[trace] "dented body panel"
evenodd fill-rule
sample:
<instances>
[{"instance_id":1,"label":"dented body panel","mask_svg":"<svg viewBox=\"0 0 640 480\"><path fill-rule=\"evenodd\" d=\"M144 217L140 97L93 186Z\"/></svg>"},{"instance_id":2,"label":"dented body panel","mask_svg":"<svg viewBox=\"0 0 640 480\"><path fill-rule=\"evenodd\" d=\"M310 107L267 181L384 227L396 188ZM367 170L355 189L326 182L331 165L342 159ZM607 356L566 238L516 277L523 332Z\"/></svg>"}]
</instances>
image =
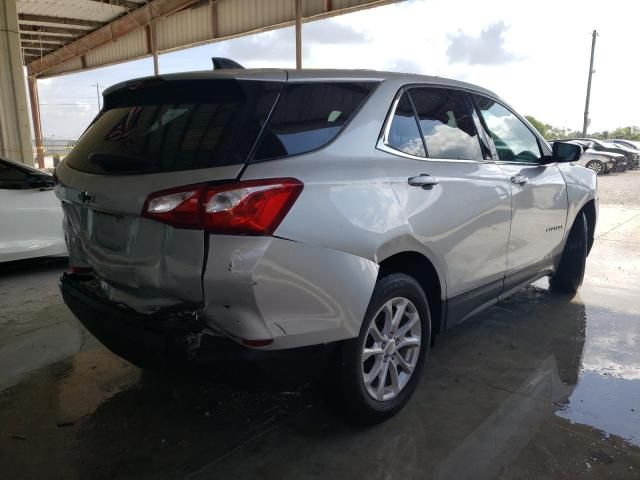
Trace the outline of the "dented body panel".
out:
<instances>
[{"instance_id":1,"label":"dented body panel","mask_svg":"<svg viewBox=\"0 0 640 480\"><path fill-rule=\"evenodd\" d=\"M357 336L378 274L378 265L369 260L346 253L321 247L294 242L280 238L221 236L212 236L203 284L207 303L202 313L204 319L212 328L241 339L274 339L270 348L287 348L335 341Z\"/></svg>"}]
</instances>

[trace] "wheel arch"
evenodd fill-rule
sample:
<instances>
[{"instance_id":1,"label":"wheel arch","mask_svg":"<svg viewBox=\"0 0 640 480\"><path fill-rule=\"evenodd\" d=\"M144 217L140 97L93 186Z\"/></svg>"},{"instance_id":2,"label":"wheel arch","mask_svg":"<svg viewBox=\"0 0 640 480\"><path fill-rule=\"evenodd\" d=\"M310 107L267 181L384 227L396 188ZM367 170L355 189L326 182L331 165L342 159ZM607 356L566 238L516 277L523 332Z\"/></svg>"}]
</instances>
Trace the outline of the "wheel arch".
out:
<instances>
[{"instance_id":1,"label":"wheel arch","mask_svg":"<svg viewBox=\"0 0 640 480\"><path fill-rule=\"evenodd\" d=\"M595 231L597 216L597 211L595 203L595 200L592 199L585 203L585 205L579 210L578 215L584 213L587 219L588 239L587 252L589 253L593 245L595 236ZM575 224L575 218L574 221Z\"/></svg>"},{"instance_id":2,"label":"wheel arch","mask_svg":"<svg viewBox=\"0 0 640 480\"><path fill-rule=\"evenodd\" d=\"M393 273L404 273L414 278L421 286L426 294L430 309L432 325L432 332L436 334L440 333L444 325L444 295L443 280L431 260L423 254L415 251L403 251L392 255L386 258L379 263L378 279Z\"/></svg>"}]
</instances>

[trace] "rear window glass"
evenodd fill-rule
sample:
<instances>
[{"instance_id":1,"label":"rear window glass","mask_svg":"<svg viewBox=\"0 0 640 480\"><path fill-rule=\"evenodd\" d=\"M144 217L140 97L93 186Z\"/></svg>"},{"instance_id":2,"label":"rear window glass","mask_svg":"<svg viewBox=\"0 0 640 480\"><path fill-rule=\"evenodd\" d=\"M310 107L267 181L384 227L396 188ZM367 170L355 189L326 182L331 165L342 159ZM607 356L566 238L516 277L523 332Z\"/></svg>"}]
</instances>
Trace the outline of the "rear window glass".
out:
<instances>
[{"instance_id":1,"label":"rear window glass","mask_svg":"<svg viewBox=\"0 0 640 480\"><path fill-rule=\"evenodd\" d=\"M220 79L216 80L199 80L161 83L134 90L122 89L105 98L105 110L88 129L65 160L71 168L91 173L110 174L126 174L170 172L245 163L282 88L282 82L249 81Z\"/></svg>"},{"instance_id":2,"label":"rear window glass","mask_svg":"<svg viewBox=\"0 0 640 480\"><path fill-rule=\"evenodd\" d=\"M426 156L424 145L418 126L414 112L407 93L404 92L397 105L390 127L388 135L388 145L402 152L416 156L422 157Z\"/></svg>"},{"instance_id":3,"label":"rear window glass","mask_svg":"<svg viewBox=\"0 0 640 480\"><path fill-rule=\"evenodd\" d=\"M323 147L333 140L376 86L378 82L339 82L327 83L304 82L306 83L290 83L286 85L266 128L255 156L255 161L260 161L304 153Z\"/></svg>"},{"instance_id":4,"label":"rear window glass","mask_svg":"<svg viewBox=\"0 0 640 480\"><path fill-rule=\"evenodd\" d=\"M420 87L411 89L410 93L418 116L420 127L425 141L428 158L479 160L483 158L482 152L471 111L466 102L462 92L441 88Z\"/></svg>"}]
</instances>

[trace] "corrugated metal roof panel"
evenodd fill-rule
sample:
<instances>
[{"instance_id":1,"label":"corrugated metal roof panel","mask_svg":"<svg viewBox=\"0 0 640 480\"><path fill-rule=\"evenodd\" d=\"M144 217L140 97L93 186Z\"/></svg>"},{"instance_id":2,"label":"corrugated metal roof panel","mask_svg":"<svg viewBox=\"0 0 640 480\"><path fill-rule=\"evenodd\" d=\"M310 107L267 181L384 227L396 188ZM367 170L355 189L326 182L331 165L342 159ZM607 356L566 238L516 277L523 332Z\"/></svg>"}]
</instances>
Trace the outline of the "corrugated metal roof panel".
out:
<instances>
[{"instance_id":1,"label":"corrugated metal roof panel","mask_svg":"<svg viewBox=\"0 0 640 480\"><path fill-rule=\"evenodd\" d=\"M230 36L292 21L295 16L294 0L272 0L268 2L257 0L220 0L217 7L218 19L218 30L221 37L226 36Z\"/></svg>"},{"instance_id":2,"label":"corrugated metal roof panel","mask_svg":"<svg viewBox=\"0 0 640 480\"><path fill-rule=\"evenodd\" d=\"M157 46L160 51L174 50L208 42L219 41L232 37L292 24L295 20L295 0L220 0L216 2L217 35L214 39L214 33L211 4L208 0L150 0L132 14L127 14L113 21L109 27L103 27L71 43L58 55L50 54L39 60L34 60L29 66L29 74L44 77L64 72L75 71L68 66L75 65L77 70L132 60L150 54L144 27L149 17L156 15ZM23 10L28 9L43 15L66 14L71 18L82 18L90 20L104 21L107 14L112 18L123 8L80 0L16 0ZM325 0L302 0L302 17L310 20L384 4L397 2L403 0L331 0L331 12L324 11ZM87 57L84 66L78 61L67 61L70 52ZM91 13L78 13L82 9L91 9ZM92 41L92 45L87 45L88 38ZM64 64L58 69L61 60Z\"/></svg>"},{"instance_id":3,"label":"corrugated metal roof panel","mask_svg":"<svg viewBox=\"0 0 640 480\"><path fill-rule=\"evenodd\" d=\"M196 7L178 12L165 18L157 23L157 38L159 50L167 50L180 45L186 45L201 42L206 40L212 36L211 17L209 5L205 3Z\"/></svg>"},{"instance_id":4,"label":"corrugated metal roof panel","mask_svg":"<svg viewBox=\"0 0 640 480\"><path fill-rule=\"evenodd\" d=\"M113 42L97 48L85 55L87 69L97 66L111 64L124 58L129 59L137 58L148 53L146 47L146 34L144 29L137 29Z\"/></svg>"},{"instance_id":5,"label":"corrugated metal roof panel","mask_svg":"<svg viewBox=\"0 0 640 480\"><path fill-rule=\"evenodd\" d=\"M16 0L18 13L69 18L102 22L106 23L127 12L123 7L100 2L81 0Z\"/></svg>"},{"instance_id":6,"label":"corrugated metal roof panel","mask_svg":"<svg viewBox=\"0 0 640 480\"><path fill-rule=\"evenodd\" d=\"M73 58L56 66L49 70L48 73L50 75L57 75L65 73L74 72L82 70L82 64L80 58Z\"/></svg>"}]
</instances>

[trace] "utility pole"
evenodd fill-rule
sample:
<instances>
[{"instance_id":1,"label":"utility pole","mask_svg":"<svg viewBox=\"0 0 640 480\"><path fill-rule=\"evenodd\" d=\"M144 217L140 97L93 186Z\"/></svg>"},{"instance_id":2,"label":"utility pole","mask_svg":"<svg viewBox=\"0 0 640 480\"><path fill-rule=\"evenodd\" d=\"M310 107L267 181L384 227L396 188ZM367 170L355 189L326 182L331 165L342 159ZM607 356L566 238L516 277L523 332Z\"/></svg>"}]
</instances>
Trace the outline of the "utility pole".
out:
<instances>
[{"instance_id":1,"label":"utility pole","mask_svg":"<svg viewBox=\"0 0 640 480\"><path fill-rule=\"evenodd\" d=\"M97 103L98 108L98 112L100 112L101 108L100 93L100 89L102 86L101 84L97 83L96 84L92 84L89 86L94 86L96 87Z\"/></svg>"},{"instance_id":2,"label":"utility pole","mask_svg":"<svg viewBox=\"0 0 640 480\"><path fill-rule=\"evenodd\" d=\"M593 69L594 59L594 55L596 40L598 34L596 30L593 30L592 35L592 40L590 62L586 98L583 126L582 134L585 138L587 134L587 130L589 123L589 108L591 88Z\"/></svg>"}]
</instances>

